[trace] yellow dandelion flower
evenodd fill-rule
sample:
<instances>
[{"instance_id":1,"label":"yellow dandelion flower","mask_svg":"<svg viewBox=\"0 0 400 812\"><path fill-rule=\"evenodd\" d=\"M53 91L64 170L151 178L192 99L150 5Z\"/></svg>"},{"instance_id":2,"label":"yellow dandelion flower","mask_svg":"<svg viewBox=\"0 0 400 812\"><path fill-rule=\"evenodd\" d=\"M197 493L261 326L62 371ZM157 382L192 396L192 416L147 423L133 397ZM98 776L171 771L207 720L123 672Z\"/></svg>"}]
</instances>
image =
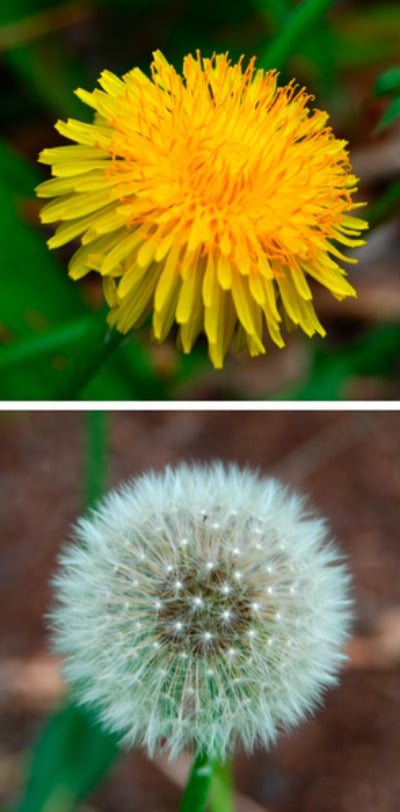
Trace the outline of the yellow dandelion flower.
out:
<instances>
[{"instance_id":1,"label":"yellow dandelion flower","mask_svg":"<svg viewBox=\"0 0 400 812\"><path fill-rule=\"evenodd\" d=\"M52 249L78 237L82 243L70 261L69 274L76 280L93 270L100 272L109 309L108 322L124 333L141 324L151 312L154 339L163 341L176 321L182 350L188 354L202 329L206 335L213 366L220 368L234 334L239 348L246 346L252 356L265 352L263 336L265 325L273 342L283 347L282 324L299 326L308 336L326 334L315 313L307 277L313 277L339 299L356 294L336 260L345 260L339 244L352 247L364 243L358 238L367 223L347 213L361 204L351 201L358 180L352 173L345 141L335 138L326 113L308 106L311 96L292 81L285 87L277 87L278 72L256 69L253 57L245 68L242 59L232 65L226 53L203 59L199 53L184 58L182 77L158 50L151 65L151 79L135 68L120 78L105 70L99 80L101 89L75 91L81 100L95 109L93 124L72 120L55 124L58 132L77 144L42 150L40 161L51 165L55 177L38 186L38 196L56 198L41 210L43 223L62 221L48 243Z\"/></svg>"}]
</instances>

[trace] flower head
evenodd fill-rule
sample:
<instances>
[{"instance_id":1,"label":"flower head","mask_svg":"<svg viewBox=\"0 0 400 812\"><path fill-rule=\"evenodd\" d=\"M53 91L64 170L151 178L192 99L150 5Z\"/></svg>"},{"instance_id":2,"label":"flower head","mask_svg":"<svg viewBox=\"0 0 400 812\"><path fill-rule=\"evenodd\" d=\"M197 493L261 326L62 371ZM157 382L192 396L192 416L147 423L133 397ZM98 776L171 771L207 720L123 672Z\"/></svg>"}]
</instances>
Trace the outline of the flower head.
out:
<instances>
[{"instance_id":1,"label":"flower head","mask_svg":"<svg viewBox=\"0 0 400 812\"><path fill-rule=\"evenodd\" d=\"M274 344L284 346L280 324L297 325L309 336L325 333L314 311L308 277L313 277L339 299L356 294L336 260L345 260L337 245L354 246L364 243L357 238L367 223L347 213L357 206L350 198L356 187L344 141L334 137L325 112L307 107L312 97L292 81L285 87L277 87L277 71L255 70L254 57L244 69L242 58L232 66L226 54L206 58L186 56L181 77L159 51L154 54L150 80L137 67L120 78L105 70L98 79L102 89L76 91L81 100L96 110L91 125L73 119L56 125L59 132L77 144L42 150L39 160L52 165L54 178L39 185L38 196L57 198L42 209L42 222L63 221L48 244L52 249L78 237L82 243L70 262L69 273L75 280L94 270L102 274L105 296L110 308L108 322L124 334L141 323L151 311L154 339L163 341L176 321L182 350L188 354L202 329L206 333L211 361L220 368L234 334L238 348L247 345L251 356L265 352L263 336L265 325Z\"/></svg>"},{"instance_id":2,"label":"flower head","mask_svg":"<svg viewBox=\"0 0 400 812\"><path fill-rule=\"evenodd\" d=\"M124 745L144 744L152 754L165 742L173 755L188 745L223 757L239 741L249 750L256 742L271 742L280 728L291 727L315 706L324 688L332 683L343 657L341 649L348 631L350 615L349 576L332 542L328 542L326 524L305 509L304 500L274 479L259 478L253 471L216 463L208 467L183 465L137 478L109 494L89 518L80 519L75 531L75 542L66 547L61 557L61 568L54 580L57 603L51 614L55 646L64 657L64 673L82 702L97 706L105 726L119 734Z\"/></svg>"}]
</instances>

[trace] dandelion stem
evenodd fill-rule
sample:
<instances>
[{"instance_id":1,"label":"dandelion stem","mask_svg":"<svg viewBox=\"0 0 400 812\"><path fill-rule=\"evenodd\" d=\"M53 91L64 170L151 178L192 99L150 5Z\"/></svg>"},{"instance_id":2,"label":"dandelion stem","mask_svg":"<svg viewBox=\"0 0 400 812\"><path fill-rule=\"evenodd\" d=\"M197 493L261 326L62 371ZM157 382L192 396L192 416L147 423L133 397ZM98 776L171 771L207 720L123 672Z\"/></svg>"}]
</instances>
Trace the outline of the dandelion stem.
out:
<instances>
[{"instance_id":1,"label":"dandelion stem","mask_svg":"<svg viewBox=\"0 0 400 812\"><path fill-rule=\"evenodd\" d=\"M208 753L199 752L194 759L189 777L180 806L179 812L203 812L206 804L207 798L217 765L217 759L211 759Z\"/></svg>"},{"instance_id":2,"label":"dandelion stem","mask_svg":"<svg viewBox=\"0 0 400 812\"><path fill-rule=\"evenodd\" d=\"M84 472L85 480L85 507L93 507L105 490L106 482L107 465L108 443L108 413L101 411L89 411L86 415L85 420L86 460L86 467Z\"/></svg>"},{"instance_id":3,"label":"dandelion stem","mask_svg":"<svg viewBox=\"0 0 400 812\"><path fill-rule=\"evenodd\" d=\"M260 58L259 63L264 69L275 68L280 69L284 68L286 61L291 55L300 39L304 36L329 7L333 4L334 0L306 0L296 7L288 17L278 34L267 47Z\"/></svg>"},{"instance_id":4,"label":"dandelion stem","mask_svg":"<svg viewBox=\"0 0 400 812\"><path fill-rule=\"evenodd\" d=\"M210 792L209 807L211 812L234 812L233 772L232 761L229 759L224 762L217 763L215 773Z\"/></svg>"}]
</instances>

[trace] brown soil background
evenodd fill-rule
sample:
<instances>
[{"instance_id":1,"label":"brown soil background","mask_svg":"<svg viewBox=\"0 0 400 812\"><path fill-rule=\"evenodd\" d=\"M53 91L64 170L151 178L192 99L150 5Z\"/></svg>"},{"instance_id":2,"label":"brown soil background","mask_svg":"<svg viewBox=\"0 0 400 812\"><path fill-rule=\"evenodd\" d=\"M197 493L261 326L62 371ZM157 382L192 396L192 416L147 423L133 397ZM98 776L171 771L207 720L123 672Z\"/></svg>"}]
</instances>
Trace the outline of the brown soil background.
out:
<instances>
[{"instance_id":1,"label":"brown soil background","mask_svg":"<svg viewBox=\"0 0 400 812\"><path fill-rule=\"evenodd\" d=\"M357 604L357 620L349 653L351 658L338 687L330 691L320 712L290 735L283 736L270 752L258 751L249 757L239 753L235 762L239 812L354 812L398 812L400 792L400 580L400 416L395 412L175 411L167 412L115 412L110 414L109 485L150 467L158 468L181 460L222 458L257 467L264 473L278 475L310 495L312 502L329 518L333 534L340 542L354 574L354 592ZM78 412L25 412L0 415L0 558L1 606L0 619L0 803L13 804L20 795L31 746L47 713L56 705L61 689L54 659L49 656L42 617L50 601L48 582L61 543L68 535L68 528L82 508L82 483L85 464L85 416ZM173 812L179 805L179 765L169 764L169 777L163 764L149 762L142 752L134 752L119 761L97 792L81 806L88 812Z\"/></svg>"}]
</instances>

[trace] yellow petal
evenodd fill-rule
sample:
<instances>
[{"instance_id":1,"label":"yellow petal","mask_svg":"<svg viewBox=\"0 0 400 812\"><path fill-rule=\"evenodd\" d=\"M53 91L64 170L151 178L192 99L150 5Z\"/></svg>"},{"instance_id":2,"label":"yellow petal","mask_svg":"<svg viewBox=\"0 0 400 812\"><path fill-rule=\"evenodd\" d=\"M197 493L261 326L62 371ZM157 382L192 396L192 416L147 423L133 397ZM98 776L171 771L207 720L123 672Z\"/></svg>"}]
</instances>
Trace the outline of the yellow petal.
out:
<instances>
[{"instance_id":1,"label":"yellow petal","mask_svg":"<svg viewBox=\"0 0 400 812\"><path fill-rule=\"evenodd\" d=\"M236 272L232 288L232 295L234 304L240 321L246 332L256 337L257 328L255 315L256 311L255 304L248 289L247 277L243 277L239 272Z\"/></svg>"},{"instance_id":2,"label":"yellow petal","mask_svg":"<svg viewBox=\"0 0 400 812\"><path fill-rule=\"evenodd\" d=\"M126 233L126 231L120 231L120 238L115 246L109 252L105 254L100 270L101 274L104 276L108 274L117 266L121 264L136 248L141 242L143 238L140 228L135 231Z\"/></svg>"},{"instance_id":3,"label":"yellow petal","mask_svg":"<svg viewBox=\"0 0 400 812\"><path fill-rule=\"evenodd\" d=\"M218 258L217 263L217 270L218 280L221 287L225 290L229 290L231 286L232 282L232 265L230 259L221 253Z\"/></svg>"},{"instance_id":4,"label":"yellow petal","mask_svg":"<svg viewBox=\"0 0 400 812\"><path fill-rule=\"evenodd\" d=\"M156 337L159 338L164 329L164 325L168 320L170 314L176 303L177 288L180 281L180 276L178 264L180 249L180 244L176 241L172 246L160 275L155 292L154 303L153 329Z\"/></svg>"}]
</instances>

